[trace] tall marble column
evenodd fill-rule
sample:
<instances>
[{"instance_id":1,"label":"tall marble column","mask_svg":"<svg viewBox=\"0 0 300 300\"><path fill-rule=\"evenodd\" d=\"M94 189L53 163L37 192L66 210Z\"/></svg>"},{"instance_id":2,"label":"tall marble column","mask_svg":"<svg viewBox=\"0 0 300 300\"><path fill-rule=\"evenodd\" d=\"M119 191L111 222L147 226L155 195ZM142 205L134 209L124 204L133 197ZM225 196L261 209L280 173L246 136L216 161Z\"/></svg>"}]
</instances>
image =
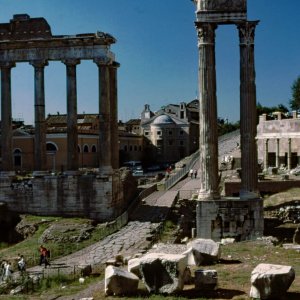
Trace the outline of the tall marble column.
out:
<instances>
[{"instance_id":1,"label":"tall marble column","mask_svg":"<svg viewBox=\"0 0 300 300\"><path fill-rule=\"evenodd\" d=\"M256 95L255 76L254 53L254 44L255 28L259 21L245 21L245 22L238 24L240 47L240 114L241 146L241 165L242 169L240 198L245 200L257 198L259 195L257 187L258 183L258 170L256 136Z\"/></svg>"},{"instance_id":2,"label":"tall marble column","mask_svg":"<svg viewBox=\"0 0 300 300\"><path fill-rule=\"evenodd\" d=\"M0 65L1 71L1 143L2 151L1 149L2 155L2 170L4 173L13 172L13 165L12 142L12 111L11 88L11 68L15 67L15 63L8 62Z\"/></svg>"},{"instance_id":3,"label":"tall marble column","mask_svg":"<svg viewBox=\"0 0 300 300\"><path fill-rule=\"evenodd\" d=\"M115 62L109 67L110 89L110 106L111 138L111 164L113 169L118 169L119 167L119 146L118 125L118 104L117 106L118 101L117 97L118 93L117 86L117 69L120 65L116 62Z\"/></svg>"},{"instance_id":4,"label":"tall marble column","mask_svg":"<svg viewBox=\"0 0 300 300\"><path fill-rule=\"evenodd\" d=\"M268 168L268 145L269 139L265 139L264 142L264 170L267 170Z\"/></svg>"},{"instance_id":5,"label":"tall marble column","mask_svg":"<svg viewBox=\"0 0 300 300\"><path fill-rule=\"evenodd\" d=\"M34 68L34 75L35 97L35 129L34 152L34 168L35 172L44 171L47 169L46 146L46 133L45 110L45 100L44 77L44 67L48 65L48 62L44 60L38 60L36 61L31 61L30 63Z\"/></svg>"},{"instance_id":6,"label":"tall marble column","mask_svg":"<svg viewBox=\"0 0 300 300\"><path fill-rule=\"evenodd\" d=\"M78 152L78 138L77 115L77 94L76 71L76 65L80 63L80 60L76 59L70 59L63 61L66 66L67 84L67 171L78 171L79 162L78 161L79 157Z\"/></svg>"},{"instance_id":7,"label":"tall marble column","mask_svg":"<svg viewBox=\"0 0 300 300\"><path fill-rule=\"evenodd\" d=\"M99 59L100 60L94 60L98 67L99 77L98 75L99 85L99 152L99 173L103 175L108 175L112 173L112 165L111 161L112 157L111 151L112 147L111 138L111 109L110 94L111 90L110 83L110 74L109 67L106 63Z\"/></svg>"},{"instance_id":8,"label":"tall marble column","mask_svg":"<svg viewBox=\"0 0 300 300\"><path fill-rule=\"evenodd\" d=\"M217 24L209 23L196 22L198 37L199 59L199 88L200 96L199 119L199 139L200 161L200 170L199 174L200 180L200 190L198 196L198 200L206 200L219 199L220 195L218 189L218 145L217 122L217 108L216 85L215 54L215 31Z\"/></svg>"},{"instance_id":9,"label":"tall marble column","mask_svg":"<svg viewBox=\"0 0 300 300\"><path fill-rule=\"evenodd\" d=\"M288 170L291 170L292 165L291 167L292 161L291 163L292 157L291 142L291 138L288 138L288 153L287 162L287 166Z\"/></svg>"},{"instance_id":10,"label":"tall marble column","mask_svg":"<svg viewBox=\"0 0 300 300\"><path fill-rule=\"evenodd\" d=\"M276 160L275 164L276 162L276 167L279 168L280 154L280 140L278 137L276 140Z\"/></svg>"}]
</instances>

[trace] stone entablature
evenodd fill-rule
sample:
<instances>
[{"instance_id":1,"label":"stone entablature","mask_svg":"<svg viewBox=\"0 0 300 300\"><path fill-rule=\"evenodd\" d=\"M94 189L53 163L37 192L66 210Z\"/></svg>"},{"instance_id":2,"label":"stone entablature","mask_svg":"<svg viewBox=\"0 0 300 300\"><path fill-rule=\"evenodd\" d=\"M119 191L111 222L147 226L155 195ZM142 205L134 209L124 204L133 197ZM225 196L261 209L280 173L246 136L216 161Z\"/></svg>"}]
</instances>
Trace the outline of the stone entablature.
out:
<instances>
[{"instance_id":1,"label":"stone entablature","mask_svg":"<svg viewBox=\"0 0 300 300\"><path fill-rule=\"evenodd\" d=\"M241 21L245 21L247 18L247 0L193 0L197 4L197 8L196 12L197 16L197 21L202 22L216 22L220 24L225 23L233 23Z\"/></svg>"}]
</instances>

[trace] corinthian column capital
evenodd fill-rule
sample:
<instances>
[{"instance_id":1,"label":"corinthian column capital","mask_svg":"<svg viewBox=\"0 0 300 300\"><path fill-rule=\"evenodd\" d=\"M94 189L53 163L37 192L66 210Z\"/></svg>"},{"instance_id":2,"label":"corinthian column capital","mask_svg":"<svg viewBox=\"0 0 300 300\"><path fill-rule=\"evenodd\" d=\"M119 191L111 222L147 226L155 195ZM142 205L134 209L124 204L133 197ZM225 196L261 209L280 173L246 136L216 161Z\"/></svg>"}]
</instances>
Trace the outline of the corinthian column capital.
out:
<instances>
[{"instance_id":1,"label":"corinthian column capital","mask_svg":"<svg viewBox=\"0 0 300 300\"><path fill-rule=\"evenodd\" d=\"M254 44L255 32L255 28L259 21L245 21L247 22L239 23L237 26L237 27L239 31L239 35L240 45L252 45Z\"/></svg>"},{"instance_id":2,"label":"corinthian column capital","mask_svg":"<svg viewBox=\"0 0 300 300\"><path fill-rule=\"evenodd\" d=\"M217 27L218 26L214 23L208 23L200 22L196 22L197 33L198 37L198 47L204 44L215 44L215 30Z\"/></svg>"}]
</instances>

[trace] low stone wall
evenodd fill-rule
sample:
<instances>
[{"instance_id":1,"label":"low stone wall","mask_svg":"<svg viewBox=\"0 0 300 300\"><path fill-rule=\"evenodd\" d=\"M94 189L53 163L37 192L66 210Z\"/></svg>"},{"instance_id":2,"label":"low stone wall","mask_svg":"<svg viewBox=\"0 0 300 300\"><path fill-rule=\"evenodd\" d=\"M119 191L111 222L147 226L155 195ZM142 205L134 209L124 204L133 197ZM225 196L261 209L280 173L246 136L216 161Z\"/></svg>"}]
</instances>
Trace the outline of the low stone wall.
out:
<instances>
[{"instance_id":1,"label":"low stone wall","mask_svg":"<svg viewBox=\"0 0 300 300\"><path fill-rule=\"evenodd\" d=\"M287 190L291 188L300 187L300 180L263 180L258 182L258 190L263 194L272 194L281 192ZM225 196L231 197L232 196L239 196L240 186L241 185L240 181L231 181L229 182L225 182Z\"/></svg>"},{"instance_id":2,"label":"low stone wall","mask_svg":"<svg viewBox=\"0 0 300 300\"><path fill-rule=\"evenodd\" d=\"M12 178L4 177L0 178L0 202L6 203L8 209L12 212L45 215L71 217L85 217L103 222L112 220L121 215L126 208L123 198L123 188L119 172L115 172L112 176L102 177L94 174L75 176L49 176L33 178L29 180L19 182Z\"/></svg>"}]
</instances>

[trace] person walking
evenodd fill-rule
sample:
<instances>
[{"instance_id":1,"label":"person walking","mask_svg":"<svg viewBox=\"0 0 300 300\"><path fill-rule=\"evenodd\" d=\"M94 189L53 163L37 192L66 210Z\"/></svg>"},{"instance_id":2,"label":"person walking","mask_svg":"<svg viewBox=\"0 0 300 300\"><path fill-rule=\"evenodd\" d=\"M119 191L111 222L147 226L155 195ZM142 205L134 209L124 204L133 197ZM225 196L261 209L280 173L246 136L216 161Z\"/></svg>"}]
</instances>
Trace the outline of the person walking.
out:
<instances>
[{"instance_id":1,"label":"person walking","mask_svg":"<svg viewBox=\"0 0 300 300\"><path fill-rule=\"evenodd\" d=\"M11 263L9 262L5 262L4 267L5 271L4 278L5 281L9 281L11 278L13 270L12 272L12 270Z\"/></svg>"},{"instance_id":2,"label":"person walking","mask_svg":"<svg viewBox=\"0 0 300 300\"><path fill-rule=\"evenodd\" d=\"M39 265L41 266L43 263L45 266L45 268L50 265L49 261L48 260L48 252L47 248L42 245L41 245L39 249L40 255L40 261Z\"/></svg>"},{"instance_id":3,"label":"person walking","mask_svg":"<svg viewBox=\"0 0 300 300\"><path fill-rule=\"evenodd\" d=\"M22 272L26 271L25 270L25 265L26 267L24 256L22 255L20 255L19 259L17 265L18 263L18 270Z\"/></svg>"},{"instance_id":4,"label":"person walking","mask_svg":"<svg viewBox=\"0 0 300 300\"><path fill-rule=\"evenodd\" d=\"M194 172L192 168L189 173L190 175L191 180L193 178L193 174Z\"/></svg>"},{"instance_id":5,"label":"person walking","mask_svg":"<svg viewBox=\"0 0 300 300\"><path fill-rule=\"evenodd\" d=\"M194 177L196 180L197 176L197 170L194 170Z\"/></svg>"}]
</instances>

